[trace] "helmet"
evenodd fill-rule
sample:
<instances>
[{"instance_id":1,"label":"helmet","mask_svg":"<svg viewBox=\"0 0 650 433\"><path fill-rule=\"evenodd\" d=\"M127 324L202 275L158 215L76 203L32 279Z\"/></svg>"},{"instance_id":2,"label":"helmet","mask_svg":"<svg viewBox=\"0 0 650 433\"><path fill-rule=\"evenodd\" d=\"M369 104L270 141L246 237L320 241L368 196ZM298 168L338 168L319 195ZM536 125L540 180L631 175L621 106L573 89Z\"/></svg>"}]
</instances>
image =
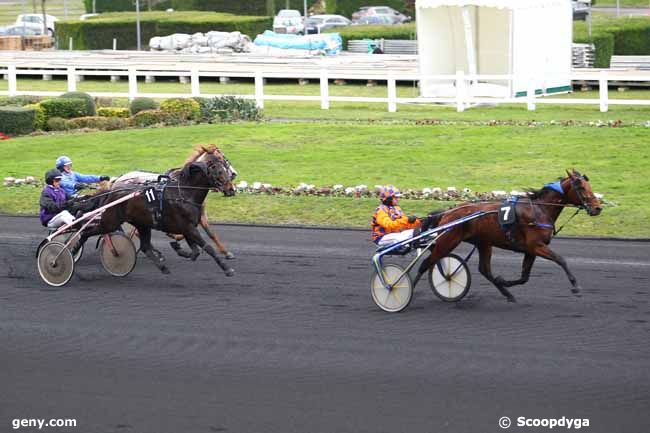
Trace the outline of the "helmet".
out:
<instances>
[{"instance_id":1,"label":"helmet","mask_svg":"<svg viewBox=\"0 0 650 433\"><path fill-rule=\"evenodd\" d=\"M47 185L53 185L55 178L61 178L62 176L60 171L56 169L50 169L52 170L48 170L45 174L45 181Z\"/></svg>"},{"instance_id":2,"label":"helmet","mask_svg":"<svg viewBox=\"0 0 650 433\"><path fill-rule=\"evenodd\" d=\"M398 197L401 195L399 191L395 186L391 185L385 185L380 188L379 193L379 197L382 202L383 202L387 199L393 197Z\"/></svg>"},{"instance_id":3,"label":"helmet","mask_svg":"<svg viewBox=\"0 0 650 433\"><path fill-rule=\"evenodd\" d=\"M65 156L61 156L56 159L55 165L57 169L62 170L65 165L73 164L72 163L72 161L69 157Z\"/></svg>"}]
</instances>

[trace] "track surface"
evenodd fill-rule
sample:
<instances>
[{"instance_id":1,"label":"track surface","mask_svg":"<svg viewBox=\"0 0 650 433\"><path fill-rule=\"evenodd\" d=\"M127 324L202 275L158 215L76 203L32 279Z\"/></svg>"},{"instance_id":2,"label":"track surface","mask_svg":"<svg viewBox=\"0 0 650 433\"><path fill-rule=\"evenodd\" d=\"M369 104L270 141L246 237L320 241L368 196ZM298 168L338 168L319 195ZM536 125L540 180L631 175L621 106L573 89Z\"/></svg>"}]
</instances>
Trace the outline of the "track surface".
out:
<instances>
[{"instance_id":1,"label":"track surface","mask_svg":"<svg viewBox=\"0 0 650 433\"><path fill-rule=\"evenodd\" d=\"M404 313L391 315L378 310L369 298L370 257L373 251L367 232L219 226L223 238L236 254L236 277L225 278L204 253L196 262L186 262L175 255L159 235L153 241L166 256L173 274L164 276L142 255L134 272L121 280L103 272L96 253L88 248L71 282L61 290L48 287L38 277L33 252L44 233L34 218L0 217L0 362L0 432L10 431L13 418L77 418L77 428L46 431L174 433L194 432L497 432L500 416L538 418L589 418L588 432L646 432L650 422L650 243L635 242L556 240L553 245L565 257L584 288L583 298L573 297L561 268L539 259L528 285L514 289L519 302L510 305L476 271L476 257L471 262L474 284L467 298L455 306L435 299L424 281L419 284L413 303ZM494 267L509 278L519 273L520 257L510 253L497 253ZM550 431L546 428L512 428L507 431Z\"/></svg>"}]
</instances>

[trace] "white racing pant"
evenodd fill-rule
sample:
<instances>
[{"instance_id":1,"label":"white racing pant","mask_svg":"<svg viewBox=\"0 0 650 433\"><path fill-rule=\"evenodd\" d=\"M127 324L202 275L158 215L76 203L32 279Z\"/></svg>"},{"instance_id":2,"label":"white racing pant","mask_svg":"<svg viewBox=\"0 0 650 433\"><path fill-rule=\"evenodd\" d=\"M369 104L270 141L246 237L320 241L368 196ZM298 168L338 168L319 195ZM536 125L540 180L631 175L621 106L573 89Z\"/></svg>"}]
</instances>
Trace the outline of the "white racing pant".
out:
<instances>
[{"instance_id":1,"label":"white racing pant","mask_svg":"<svg viewBox=\"0 0 650 433\"><path fill-rule=\"evenodd\" d=\"M75 218L72 214L70 214L66 209L55 216L48 222L47 227L53 229L58 228L65 224L69 224L73 222Z\"/></svg>"},{"instance_id":2,"label":"white racing pant","mask_svg":"<svg viewBox=\"0 0 650 433\"><path fill-rule=\"evenodd\" d=\"M379 241L377 245L380 247L382 247L396 243L413 237L414 229L409 229L401 232L391 233L384 235Z\"/></svg>"}]
</instances>

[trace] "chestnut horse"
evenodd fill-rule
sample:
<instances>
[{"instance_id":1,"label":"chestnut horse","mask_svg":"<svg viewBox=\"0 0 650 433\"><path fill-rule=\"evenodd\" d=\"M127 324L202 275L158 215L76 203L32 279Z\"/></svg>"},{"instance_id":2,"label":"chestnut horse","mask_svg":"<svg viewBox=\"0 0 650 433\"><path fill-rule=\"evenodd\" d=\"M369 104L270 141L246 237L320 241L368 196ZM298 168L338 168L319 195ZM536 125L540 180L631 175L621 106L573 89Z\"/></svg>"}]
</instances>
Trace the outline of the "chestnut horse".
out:
<instances>
[{"instance_id":1,"label":"chestnut horse","mask_svg":"<svg viewBox=\"0 0 650 433\"><path fill-rule=\"evenodd\" d=\"M528 282L533 263L538 256L554 262L562 267L572 285L572 292L577 294L580 290L577 280L568 267L564 258L549 248L549 244L556 232L555 223L564 207L576 207L586 210L590 216L597 216L602 212L601 202L594 196L587 177L572 169L568 176L555 183L549 184L538 190L530 191L528 197L523 197L514 204L515 220L510 228L505 230L500 226L498 213L503 203L486 202L461 204L446 211L431 214L428 219L429 228L448 223L478 211L485 211L486 215L451 228L439 237L430 255L419 267L416 283L425 272L464 241L474 244L479 252L479 271L487 279L511 302L515 302L515 298L506 288ZM492 247L524 253L521 277L516 280L506 281L500 276L493 276L491 268Z\"/></svg>"}]
</instances>

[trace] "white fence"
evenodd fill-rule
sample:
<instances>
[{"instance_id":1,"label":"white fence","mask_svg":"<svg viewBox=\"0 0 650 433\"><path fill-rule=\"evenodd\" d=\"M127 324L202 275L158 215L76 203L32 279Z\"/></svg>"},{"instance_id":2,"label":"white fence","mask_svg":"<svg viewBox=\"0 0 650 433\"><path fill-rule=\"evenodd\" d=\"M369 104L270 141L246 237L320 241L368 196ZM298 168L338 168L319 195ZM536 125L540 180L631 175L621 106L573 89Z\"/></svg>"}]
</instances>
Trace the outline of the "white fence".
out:
<instances>
[{"instance_id":1,"label":"white fence","mask_svg":"<svg viewBox=\"0 0 650 433\"><path fill-rule=\"evenodd\" d=\"M19 69L13 64L0 69L0 73L8 80L8 91L0 91L0 95L10 96L23 95L46 96L58 96L61 92L18 90L18 76L67 76L67 91L77 91L78 77L93 76L117 76L128 77L128 92L89 92L92 96L103 97L127 97L131 99L141 96L157 98L186 97L200 96L205 97L223 96L227 94L207 94L201 92L200 78L205 77L233 77L254 79L254 95L237 95L243 98L254 99L258 107L263 108L265 101L281 100L286 101L320 101L321 109L329 109L331 102L349 102L386 103L389 112L396 112L398 104L413 103L441 103L454 104L460 113L473 104L522 103L527 105L528 110L535 110L537 104L566 104L599 105L601 112L607 112L609 105L627 105L650 106L650 100L616 99L609 99L608 85L610 81L650 82L650 74L629 75L622 77L606 70L589 73L581 72L567 78L578 81L599 82L599 99L538 97L535 89L544 88L543 80L533 77L529 80L530 84L525 97L475 97L470 95L468 83L483 80L498 80L512 83L513 75L468 75L460 71L455 75L437 75L433 76L375 73L359 74L333 74L324 69L312 73L231 72L201 71L195 68L188 70L163 71L159 70L138 70L133 67L120 70L96 70L68 68L64 69ZM397 96L396 81L419 81L424 80L446 80L455 84L456 96L431 98L417 97L404 98ZM348 80L371 80L387 82L387 96L381 97L329 96L330 81L335 79ZM314 96L265 94L265 78L318 80L320 84L320 94ZM138 90L138 77L152 76L189 77L191 93L143 93Z\"/></svg>"}]
</instances>

